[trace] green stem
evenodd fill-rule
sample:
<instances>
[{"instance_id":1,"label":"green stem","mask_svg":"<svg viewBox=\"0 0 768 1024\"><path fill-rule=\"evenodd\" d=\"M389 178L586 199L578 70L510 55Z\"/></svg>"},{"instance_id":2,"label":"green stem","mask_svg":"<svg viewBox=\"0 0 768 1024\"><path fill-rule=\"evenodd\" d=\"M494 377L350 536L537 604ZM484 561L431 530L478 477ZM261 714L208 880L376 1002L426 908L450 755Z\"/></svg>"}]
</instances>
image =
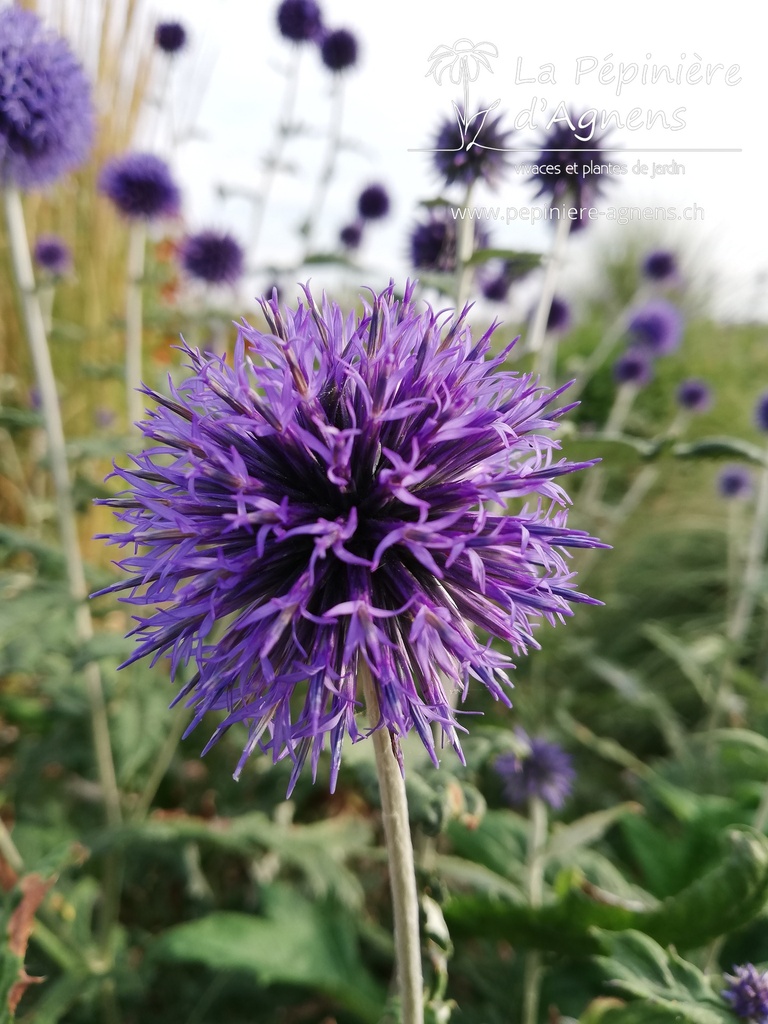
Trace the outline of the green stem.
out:
<instances>
[{"instance_id":1,"label":"green stem","mask_svg":"<svg viewBox=\"0 0 768 1024\"><path fill-rule=\"evenodd\" d=\"M125 367L126 405L129 429L134 426L142 419L143 409L143 400L141 394L136 390L141 383L142 375L143 307L143 283L145 264L147 225L143 219L136 219L131 225L129 234L125 326L126 334Z\"/></svg>"},{"instance_id":2,"label":"green stem","mask_svg":"<svg viewBox=\"0 0 768 1024\"><path fill-rule=\"evenodd\" d=\"M469 296L469 285L471 278L471 272L468 263L473 253L474 247L474 222L469 215L473 183L469 183L464 198L464 206L465 216L457 218L456 225L456 270L455 289L456 307L458 311L462 309Z\"/></svg>"},{"instance_id":3,"label":"green stem","mask_svg":"<svg viewBox=\"0 0 768 1024\"><path fill-rule=\"evenodd\" d=\"M185 705L181 704L174 711L170 730L154 762L150 776L146 783L132 814L133 820L142 821L147 814L159 787L174 757L187 722L188 710Z\"/></svg>"},{"instance_id":4,"label":"green stem","mask_svg":"<svg viewBox=\"0 0 768 1024\"><path fill-rule=\"evenodd\" d=\"M562 206L561 216L557 223L555 234L547 264L541 293L534 317L528 341L528 349L536 355L535 364L535 371L540 375L542 383L549 385L554 375L557 340L555 335L547 332L546 328L561 262L571 227L571 221L564 215L566 207Z\"/></svg>"},{"instance_id":5,"label":"green stem","mask_svg":"<svg viewBox=\"0 0 768 1024\"><path fill-rule=\"evenodd\" d=\"M335 169L341 142L341 134L343 115L344 93L342 76L334 75L332 84L331 105L331 113L326 151L323 163L302 229L305 238L304 261L310 255L317 227L328 193Z\"/></svg>"},{"instance_id":6,"label":"green stem","mask_svg":"<svg viewBox=\"0 0 768 1024\"><path fill-rule=\"evenodd\" d=\"M399 762L394 749L395 738L385 726L373 732L372 736L382 807L382 818L387 852L393 908L397 973L402 1013L402 1024L424 1024L424 1000L419 923L419 908L412 840L410 833L405 785ZM374 728L380 720L380 710L376 688L367 665L361 657L358 669L358 678L362 685L368 720Z\"/></svg>"},{"instance_id":7,"label":"green stem","mask_svg":"<svg viewBox=\"0 0 768 1024\"><path fill-rule=\"evenodd\" d=\"M540 798L533 797L530 802L530 826L526 875L527 893L531 908L541 907L543 897L544 867L544 852L546 847L548 831L548 819L546 806ZM538 1017L541 980L543 973L543 965L541 951L532 948L526 953L523 986L522 1024L536 1024Z\"/></svg>"},{"instance_id":8,"label":"green stem","mask_svg":"<svg viewBox=\"0 0 768 1024\"><path fill-rule=\"evenodd\" d=\"M739 595L728 626L727 635L733 649L736 651L746 637L759 595L761 578L764 570L764 563L768 533L768 450L765 464L760 477L757 500L747 547L746 561Z\"/></svg>"}]
</instances>

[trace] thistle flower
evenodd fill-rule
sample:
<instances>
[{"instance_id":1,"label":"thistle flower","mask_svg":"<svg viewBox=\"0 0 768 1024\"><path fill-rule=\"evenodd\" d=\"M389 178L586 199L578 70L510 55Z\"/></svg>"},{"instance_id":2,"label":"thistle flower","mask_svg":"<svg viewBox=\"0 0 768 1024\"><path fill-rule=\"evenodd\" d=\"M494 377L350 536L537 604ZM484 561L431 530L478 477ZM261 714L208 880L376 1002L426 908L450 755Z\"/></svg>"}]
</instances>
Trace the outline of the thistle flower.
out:
<instances>
[{"instance_id":1,"label":"thistle flower","mask_svg":"<svg viewBox=\"0 0 768 1024\"><path fill-rule=\"evenodd\" d=\"M0 11L0 184L17 186L25 189L49 185L84 162L90 149L94 131L94 116L89 83L81 66L64 40L44 27L38 16L11 4Z\"/></svg>"},{"instance_id":2,"label":"thistle flower","mask_svg":"<svg viewBox=\"0 0 768 1024\"><path fill-rule=\"evenodd\" d=\"M632 344L645 349L653 356L666 355L676 350L680 343L682 336L683 323L682 316L677 307L664 300L654 300L632 314L628 324L628 334Z\"/></svg>"},{"instance_id":3,"label":"thistle flower","mask_svg":"<svg viewBox=\"0 0 768 1024\"><path fill-rule=\"evenodd\" d=\"M718 489L722 497L728 499L749 497L753 489L752 475L747 468L737 463L726 465L722 470L718 479Z\"/></svg>"},{"instance_id":4,"label":"thistle flower","mask_svg":"<svg viewBox=\"0 0 768 1024\"><path fill-rule=\"evenodd\" d=\"M711 390L706 382L698 379L688 379L681 382L677 391L677 401L682 408L698 413L707 411L710 407L712 402Z\"/></svg>"},{"instance_id":5,"label":"thistle flower","mask_svg":"<svg viewBox=\"0 0 768 1024\"><path fill-rule=\"evenodd\" d=\"M523 757L511 752L500 755L493 764L504 784L504 796L513 807L524 807L532 797L540 799L554 809L560 809L570 794L575 776L571 757L558 745L539 737L530 737L522 728L516 728L515 733L530 749Z\"/></svg>"},{"instance_id":6,"label":"thistle flower","mask_svg":"<svg viewBox=\"0 0 768 1024\"><path fill-rule=\"evenodd\" d=\"M427 220L416 224L412 231L409 242L411 262L415 268L443 272L454 272L456 265L457 223L444 206L431 209ZM489 241L488 233L482 225L474 224L475 248L487 248Z\"/></svg>"},{"instance_id":7,"label":"thistle flower","mask_svg":"<svg viewBox=\"0 0 768 1024\"><path fill-rule=\"evenodd\" d=\"M128 532L106 535L110 543L135 549L118 564L130 577L105 591L128 591L128 602L153 609L137 621L138 648L129 661L169 654L172 677L192 658L198 671L177 697L197 707L190 730L211 711L227 712L208 747L235 723L248 722L250 733L235 776L257 747L293 762L291 788L309 756L314 775L322 748L331 747L331 787L335 785L345 735L356 741L369 733L355 718L360 706L359 675L365 665L378 692L381 716L369 729L387 728L396 740L414 729L437 764L433 724L461 757L459 717L446 692L456 687L467 700L474 680L508 706L512 658L473 635L473 626L505 643L517 656L538 645L532 631L541 619L553 623L572 613L572 602L595 602L575 590L566 549L600 546L597 540L567 526L567 498L556 478L587 466L556 457L561 444L550 434L566 410L530 376L501 370L506 353L490 357L490 331L474 342L465 316L416 310L411 284L398 301L392 285L368 304L359 321L328 300L317 310L311 296L294 311L261 299L268 334L241 322L233 363L183 347L193 374L168 397L142 389L156 405L141 426L150 448L132 457L133 467L114 469L128 489L103 503L116 509Z\"/></svg>"},{"instance_id":8,"label":"thistle flower","mask_svg":"<svg viewBox=\"0 0 768 1024\"><path fill-rule=\"evenodd\" d=\"M70 249L62 239L54 235L41 235L36 240L33 251L33 258L38 267L55 277L61 277L71 269L72 263L72 255Z\"/></svg>"},{"instance_id":9,"label":"thistle flower","mask_svg":"<svg viewBox=\"0 0 768 1024\"><path fill-rule=\"evenodd\" d=\"M385 188L377 183L364 188L358 199L358 214L365 220L371 220L383 218L389 212L390 206L389 196Z\"/></svg>"},{"instance_id":10,"label":"thistle flower","mask_svg":"<svg viewBox=\"0 0 768 1024\"><path fill-rule=\"evenodd\" d=\"M490 276L485 271L489 264L485 264L480 274L480 288L484 297L492 301L506 301L512 283L521 280L531 272L535 265L530 259L517 258L512 258L502 261L497 270L491 270Z\"/></svg>"},{"instance_id":11,"label":"thistle flower","mask_svg":"<svg viewBox=\"0 0 768 1024\"><path fill-rule=\"evenodd\" d=\"M613 371L614 380L619 384L632 384L638 387L642 387L648 384L653 377L653 368L652 361L647 351L636 346L631 346L614 362Z\"/></svg>"},{"instance_id":12,"label":"thistle flower","mask_svg":"<svg viewBox=\"0 0 768 1024\"><path fill-rule=\"evenodd\" d=\"M490 109L481 109L466 122L463 106L457 106L455 119L445 119L439 128L433 143L433 164L447 185L458 183L468 186L481 179L494 188L498 184L509 166L508 149L511 132L503 130L501 122L504 115L491 116Z\"/></svg>"},{"instance_id":13,"label":"thistle flower","mask_svg":"<svg viewBox=\"0 0 768 1024\"><path fill-rule=\"evenodd\" d=\"M659 283L672 283L678 279L678 270L677 259L674 253L664 250L650 252L645 258L642 265L642 273L647 279Z\"/></svg>"},{"instance_id":14,"label":"thistle flower","mask_svg":"<svg viewBox=\"0 0 768 1024\"><path fill-rule=\"evenodd\" d=\"M553 296L548 315L546 329L548 333L564 333L569 329L572 319L570 306L562 299L557 296Z\"/></svg>"},{"instance_id":15,"label":"thistle flower","mask_svg":"<svg viewBox=\"0 0 768 1024\"><path fill-rule=\"evenodd\" d=\"M593 207L598 197L602 194L607 174L593 174L595 165L600 165L600 153L592 151L602 149L606 136L594 134L589 140L585 137L587 132L578 128L580 116L571 114L570 121L558 121L543 141L542 148L536 159L537 170L531 178L539 186L535 197L546 196L552 206L567 205L579 210ZM588 220L580 215L571 222L571 231L580 230Z\"/></svg>"},{"instance_id":16,"label":"thistle flower","mask_svg":"<svg viewBox=\"0 0 768 1024\"><path fill-rule=\"evenodd\" d=\"M180 192L172 178L170 169L163 159L148 153L130 153L107 162L102 170L98 183L100 191L107 196L124 216L130 219L149 219L177 215L180 207Z\"/></svg>"},{"instance_id":17,"label":"thistle flower","mask_svg":"<svg viewBox=\"0 0 768 1024\"><path fill-rule=\"evenodd\" d=\"M355 65L358 57L358 43L356 37L349 31L345 29L338 29L325 34L320 46L321 58L325 66L330 70L336 73L343 71Z\"/></svg>"},{"instance_id":18,"label":"thistle flower","mask_svg":"<svg viewBox=\"0 0 768 1024\"><path fill-rule=\"evenodd\" d=\"M358 222L353 222L343 227L339 233L339 239L342 245L349 249L354 249L360 246L363 235L363 225Z\"/></svg>"},{"instance_id":19,"label":"thistle flower","mask_svg":"<svg viewBox=\"0 0 768 1024\"><path fill-rule=\"evenodd\" d=\"M279 31L283 37L298 43L317 40L322 32L322 22L320 8L313 0L284 0L278 8L276 18Z\"/></svg>"},{"instance_id":20,"label":"thistle flower","mask_svg":"<svg viewBox=\"0 0 768 1024\"><path fill-rule=\"evenodd\" d=\"M750 1021L754 1024L768 1024L768 971L759 971L752 963L733 967L734 975L723 974L728 986L721 992L722 997L730 1006L736 1016Z\"/></svg>"},{"instance_id":21,"label":"thistle flower","mask_svg":"<svg viewBox=\"0 0 768 1024\"><path fill-rule=\"evenodd\" d=\"M768 431L768 391L758 398L755 408L755 423L759 430L764 431Z\"/></svg>"},{"instance_id":22,"label":"thistle flower","mask_svg":"<svg viewBox=\"0 0 768 1024\"><path fill-rule=\"evenodd\" d=\"M207 230L186 237L180 246L180 258L183 269L192 277L210 284L235 284L242 275L244 270L244 253L238 242L229 233Z\"/></svg>"},{"instance_id":23,"label":"thistle flower","mask_svg":"<svg viewBox=\"0 0 768 1024\"><path fill-rule=\"evenodd\" d=\"M183 25L178 22L162 22L157 24L155 31L155 44L160 50L169 55L174 55L183 49L186 44L187 38L187 33Z\"/></svg>"}]
</instances>

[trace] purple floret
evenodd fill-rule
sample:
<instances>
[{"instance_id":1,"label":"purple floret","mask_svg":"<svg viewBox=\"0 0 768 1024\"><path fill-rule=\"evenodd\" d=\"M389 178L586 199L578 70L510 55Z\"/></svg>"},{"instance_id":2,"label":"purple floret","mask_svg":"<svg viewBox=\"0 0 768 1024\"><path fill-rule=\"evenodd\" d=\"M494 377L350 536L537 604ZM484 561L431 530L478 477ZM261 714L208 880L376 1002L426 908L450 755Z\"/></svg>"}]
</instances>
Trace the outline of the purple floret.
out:
<instances>
[{"instance_id":1,"label":"purple floret","mask_svg":"<svg viewBox=\"0 0 768 1024\"><path fill-rule=\"evenodd\" d=\"M538 798L555 810L561 808L571 792L575 775L571 757L558 745L539 737L531 738L522 728L515 728L515 734L530 748L525 756L510 752L500 755L496 760L494 766L502 780L504 796L513 807L523 807L533 798Z\"/></svg>"},{"instance_id":2,"label":"purple floret","mask_svg":"<svg viewBox=\"0 0 768 1024\"><path fill-rule=\"evenodd\" d=\"M728 987L721 992L722 997L730 1006L736 1016L749 1021L753 1024L768 1024L768 972L760 970L750 963L740 966L734 966L732 975L723 975Z\"/></svg>"},{"instance_id":3,"label":"purple floret","mask_svg":"<svg viewBox=\"0 0 768 1024\"><path fill-rule=\"evenodd\" d=\"M386 216L390 208L390 201L389 196L385 188L377 183L364 188L358 199L358 212L361 218L368 220L379 219Z\"/></svg>"},{"instance_id":4,"label":"purple floret","mask_svg":"<svg viewBox=\"0 0 768 1024\"><path fill-rule=\"evenodd\" d=\"M125 531L106 535L109 542L129 549L118 565L129 577L108 588L137 608L137 650L130 659L170 657L172 677L190 660L196 668L177 698L196 708L190 730L212 712L225 714L208 747L233 725L245 722L250 732L235 776L257 748L292 762L291 788L308 757L314 775L322 751L329 746L331 787L335 786L345 735L354 742L383 727L397 739L414 730L437 765L434 726L461 757L459 733L464 730L450 692L469 702L478 684L508 706L512 658L538 646L532 631L543 621L555 624L571 614L574 602L596 603L576 590L568 550L600 546L588 533L568 527L568 498L557 480L588 465L561 458L555 431L568 407L528 375L503 370L506 353L491 354L491 329L475 341L465 316L416 306L410 283L399 300L392 286L370 299L359 319L325 299L318 308L310 294L294 311L261 299L264 332L242 320L232 362L183 347L192 374L167 396L142 388L155 407L141 425L147 447L114 473L126 489L103 503L115 509ZM370 671L382 712L379 721L362 724L361 666Z\"/></svg>"},{"instance_id":5,"label":"purple floret","mask_svg":"<svg viewBox=\"0 0 768 1024\"><path fill-rule=\"evenodd\" d=\"M151 219L176 215L180 208L180 192L172 177L170 167L160 158L150 153L130 153L108 162L101 171L98 184L100 191L110 199L124 216L130 219Z\"/></svg>"},{"instance_id":6,"label":"purple floret","mask_svg":"<svg viewBox=\"0 0 768 1024\"><path fill-rule=\"evenodd\" d=\"M297 43L319 40L322 32L322 20L319 6L312 0L284 0L279 6L276 14L278 29L283 37Z\"/></svg>"},{"instance_id":7,"label":"purple floret","mask_svg":"<svg viewBox=\"0 0 768 1024\"><path fill-rule=\"evenodd\" d=\"M162 22L157 24L155 31L155 43L160 50L169 55L173 55L181 51L186 44L187 38L187 33L182 23L175 22Z\"/></svg>"},{"instance_id":8,"label":"purple floret","mask_svg":"<svg viewBox=\"0 0 768 1024\"><path fill-rule=\"evenodd\" d=\"M511 132L502 128L503 115L495 115L481 107L466 124L463 107L457 107L456 117L443 120L432 143L432 159L435 167L448 186L454 183L470 185L481 179L493 187L499 184L509 166L509 155L505 151L510 145Z\"/></svg>"},{"instance_id":9,"label":"purple floret","mask_svg":"<svg viewBox=\"0 0 768 1024\"><path fill-rule=\"evenodd\" d=\"M325 34L322 40L320 48L322 61L327 68L336 73L340 72L352 67L356 64L358 56L358 42L353 33L345 29L338 29Z\"/></svg>"},{"instance_id":10,"label":"purple floret","mask_svg":"<svg viewBox=\"0 0 768 1024\"><path fill-rule=\"evenodd\" d=\"M33 251L33 255L35 262L41 269L54 276L59 277L65 274L72 268L72 254L66 243L56 235L41 235L36 240Z\"/></svg>"},{"instance_id":11,"label":"purple floret","mask_svg":"<svg viewBox=\"0 0 768 1024\"><path fill-rule=\"evenodd\" d=\"M225 232L207 230L186 237L180 248L181 263L185 271L192 277L210 284L235 284L244 273L244 253L236 238Z\"/></svg>"},{"instance_id":12,"label":"purple floret","mask_svg":"<svg viewBox=\"0 0 768 1024\"><path fill-rule=\"evenodd\" d=\"M700 413L707 411L711 407L712 401L711 389L708 384L702 380L692 378L682 381L678 388L677 395L678 402L681 407L690 411Z\"/></svg>"},{"instance_id":13,"label":"purple floret","mask_svg":"<svg viewBox=\"0 0 768 1024\"><path fill-rule=\"evenodd\" d=\"M677 349L682 338L683 324L682 315L677 307L664 300L654 300L633 313L628 324L628 333L632 343L645 349L652 356L660 356L669 354Z\"/></svg>"},{"instance_id":14,"label":"purple floret","mask_svg":"<svg viewBox=\"0 0 768 1024\"><path fill-rule=\"evenodd\" d=\"M636 346L631 346L615 362L613 368L614 380L619 384L630 384L640 387L647 385L653 377L653 363L647 351Z\"/></svg>"},{"instance_id":15,"label":"purple floret","mask_svg":"<svg viewBox=\"0 0 768 1024\"><path fill-rule=\"evenodd\" d=\"M752 494L753 486L752 475L748 468L740 464L734 463L724 467L718 478L718 488L722 496L727 499L748 497Z\"/></svg>"},{"instance_id":16,"label":"purple floret","mask_svg":"<svg viewBox=\"0 0 768 1024\"><path fill-rule=\"evenodd\" d=\"M27 189L49 185L84 162L91 148L95 123L90 85L81 66L64 40L44 26L37 16L31 12L12 5L0 10L0 184Z\"/></svg>"}]
</instances>

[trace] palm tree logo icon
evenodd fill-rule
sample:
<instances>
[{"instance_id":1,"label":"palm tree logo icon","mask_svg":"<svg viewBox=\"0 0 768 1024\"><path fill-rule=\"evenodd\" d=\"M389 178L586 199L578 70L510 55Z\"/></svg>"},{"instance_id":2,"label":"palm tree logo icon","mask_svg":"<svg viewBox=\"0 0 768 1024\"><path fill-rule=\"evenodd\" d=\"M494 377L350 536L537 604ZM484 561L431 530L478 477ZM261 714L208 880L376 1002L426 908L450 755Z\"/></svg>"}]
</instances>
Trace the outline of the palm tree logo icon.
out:
<instances>
[{"instance_id":1,"label":"palm tree logo icon","mask_svg":"<svg viewBox=\"0 0 768 1024\"><path fill-rule=\"evenodd\" d=\"M441 44L433 50L428 59L431 63L425 77L433 76L439 86L447 73L450 81L455 85L461 84L463 93L463 107L453 104L457 119L462 143L457 149L470 148L475 145L488 113L498 105L499 99L485 110L479 111L471 116L469 105L469 83L477 80L482 67L493 72L489 59L498 57L498 48L488 41L482 41L475 44L469 38L459 38L451 45ZM471 122L476 122L474 136L471 140L466 141Z\"/></svg>"}]
</instances>

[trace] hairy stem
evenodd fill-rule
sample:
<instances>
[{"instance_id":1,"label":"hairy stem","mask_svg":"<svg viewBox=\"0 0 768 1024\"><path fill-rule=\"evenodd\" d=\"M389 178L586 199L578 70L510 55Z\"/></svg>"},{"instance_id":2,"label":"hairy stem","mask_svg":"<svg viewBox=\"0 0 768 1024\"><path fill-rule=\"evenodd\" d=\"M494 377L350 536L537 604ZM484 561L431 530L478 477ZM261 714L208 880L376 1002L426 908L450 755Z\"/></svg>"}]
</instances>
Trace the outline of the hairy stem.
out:
<instances>
[{"instance_id":1,"label":"hairy stem","mask_svg":"<svg viewBox=\"0 0 768 1024\"><path fill-rule=\"evenodd\" d=\"M552 246L547 263L539 301L535 313L528 341L528 349L536 354L535 370L540 374L543 384L549 384L553 375L556 358L556 339L547 333L547 323L554 295L557 277L572 223L565 215L565 206L558 221Z\"/></svg>"},{"instance_id":2,"label":"hairy stem","mask_svg":"<svg viewBox=\"0 0 768 1024\"><path fill-rule=\"evenodd\" d=\"M137 389L141 382L142 374L143 306L143 282L145 262L147 225L144 220L138 219L132 223L129 234L125 327L126 334L125 367L126 405L129 427L133 426L142 418L143 404L142 397Z\"/></svg>"},{"instance_id":3,"label":"hairy stem","mask_svg":"<svg viewBox=\"0 0 768 1024\"><path fill-rule=\"evenodd\" d=\"M472 192L472 182L467 187L464 199L464 206L465 216L456 219L456 279L455 286L457 311L461 311L469 296L469 285L471 278L471 271L468 264L474 249L474 222L469 214Z\"/></svg>"},{"instance_id":4,"label":"hairy stem","mask_svg":"<svg viewBox=\"0 0 768 1024\"><path fill-rule=\"evenodd\" d=\"M424 1002L419 923L419 909L413 848L409 825L405 785L399 761L393 746L394 738L387 728L379 728L372 735L382 808L382 817L386 843L393 908L397 973L402 1011L402 1024L424 1024ZM380 712L376 688L367 665L361 657L358 671L363 690L369 723L373 727L379 722Z\"/></svg>"},{"instance_id":5,"label":"hairy stem","mask_svg":"<svg viewBox=\"0 0 768 1024\"><path fill-rule=\"evenodd\" d=\"M331 112L325 157L304 222L301 229L304 236L304 260L311 254L316 232L332 181L340 148L344 101L344 84L341 75L334 75L331 96Z\"/></svg>"},{"instance_id":6,"label":"hairy stem","mask_svg":"<svg viewBox=\"0 0 768 1024\"><path fill-rule=\"evenodd\" d=\"M546 846L548 830L547 809L541 798L533 797L530 802L530 827L526 878L528 899L532 908L541 906L543 895L544 850ZM530 949L526 955L523 986L522 1024L537 1024L541 981L543 971L542 956L540 950Z\"/></svg>"}]
</instances>

